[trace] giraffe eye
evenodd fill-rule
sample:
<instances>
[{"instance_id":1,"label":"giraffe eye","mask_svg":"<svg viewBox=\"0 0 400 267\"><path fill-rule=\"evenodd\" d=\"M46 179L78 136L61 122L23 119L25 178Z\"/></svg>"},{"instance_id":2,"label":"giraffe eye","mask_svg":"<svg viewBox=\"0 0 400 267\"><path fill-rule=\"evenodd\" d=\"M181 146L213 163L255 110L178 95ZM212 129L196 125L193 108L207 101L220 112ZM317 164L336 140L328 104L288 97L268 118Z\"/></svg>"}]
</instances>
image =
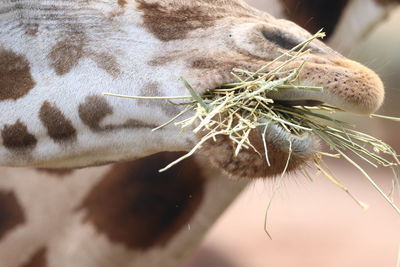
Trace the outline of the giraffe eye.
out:
<instances>
[{"instance_id":1,"label":"giraffe eye","mask_svg":"<svg viewBox=\"0 0 400 267\"><path fill-rule=\"evenodd\" d=\"M264 29L263 28L262 33L265 39L274 44L284 49L289 50L291 49L300 43L301 43L301 40L300 40L294 36L293 36L278 29Z\"/></svg>"}]
</instances>

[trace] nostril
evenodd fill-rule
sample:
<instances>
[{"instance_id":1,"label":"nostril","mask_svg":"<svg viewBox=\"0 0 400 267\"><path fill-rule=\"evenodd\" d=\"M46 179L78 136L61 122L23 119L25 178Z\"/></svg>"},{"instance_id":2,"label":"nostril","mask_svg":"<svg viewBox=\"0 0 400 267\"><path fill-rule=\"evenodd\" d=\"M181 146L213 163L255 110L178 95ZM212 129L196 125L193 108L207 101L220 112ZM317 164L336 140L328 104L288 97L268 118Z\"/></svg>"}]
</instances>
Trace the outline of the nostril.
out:
<instances>
[{"instance_id":1,"label":"nostril","mask_svg":"<svg viewBox=\"0 0 400 267\"><path fill-rule=\"evenodd\" d=\"M303 41L294 36L279 29L264 29L263 28L262 33L265 39L274 44L284 49L289 50L293 48L297 45Z\"/></svg>"},{"instance_id":2,"label":"nostril","mask_svg":"<svg viewBox=\"0 0 400 267\"><path fill-rule=\"evenodd\" d=\"M281 30L276 28L265 28L261 30L262 34L265 39L273 44L278 46L286 50L290 50L305 41L305 39L304 38L300 38L290 33ZM328 53L325 50L327 49L332 53L338 54L332 50L332 51L328 48L322 49L314 43L309 43L308 48L312 53L317 54L324 54Z\"/></svg>"}]
</instances>

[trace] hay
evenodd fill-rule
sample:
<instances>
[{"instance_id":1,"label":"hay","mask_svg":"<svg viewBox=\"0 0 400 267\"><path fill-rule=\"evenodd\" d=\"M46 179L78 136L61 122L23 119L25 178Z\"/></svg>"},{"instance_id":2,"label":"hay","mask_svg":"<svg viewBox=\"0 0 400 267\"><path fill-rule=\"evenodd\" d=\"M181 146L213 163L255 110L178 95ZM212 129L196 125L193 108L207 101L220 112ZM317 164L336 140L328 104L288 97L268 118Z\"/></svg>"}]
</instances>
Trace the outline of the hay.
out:
<instances>
[{"instance_id":1,"label":"hay","mask_svg":"<svg viewBox=\"0 0 400 267\"><path fill-rule=\"evenodd\" d=\"M334 184L344 191L362 207L366 209L367 205L360 201L350 193L349 189L336 178L323 161L323 157L343 158L362 173L371 184L400 215L400 210L394 203L393 196L395 189L400 190L400 184L398 178L398 167L400 163L398 156L392 147L377 138L355 130L353 126L343 121L332 118L330 114L343 111L335 107L322 104L314 107L300 106L285 106L275 102L268 96L272 91L297 89L323 91L322 87L300 86L299 75L306 61L299 67L291 69L287 66L295 60L299 60L310 52L307 47L313 40L325 37L324 33L320 31L313 36L277 58L256 72L240 69L234 69L232 75L237 78L237 82L223 85L219 88L210 90L201 97L183 77L183 81L191 96L161 97L144 97L128 96L104 93L105 95L136 99L163 99L168 101L172 104L185 106L184 110L169 121L153 130L158 130L172 123L184 131L194 128L193 132L202 136L198 143L186 154L159 171L163 172L192 155L201 148L204 143L215 140L217 136L227 136L235 147L236 156L244 149L253 149L256 153L261 154L251 143L249 139L250 132L257 128L265 129L262 135L264 142L265 162L270 166L267 147L265 140L266 130L269 124L278 124L286 131L298 137L308 132L315 135L328 145L333 153L317 152L313 163L316 168ZM376 168L381 167L391 168L394 174L391 194L385 194L362 167L347 154L350 154ZM400 118L396 118L373 114L371 117L400 121ZM291 155L291 142L289 138L289 157L283 175L285 174ZM195 114L187 118L177 121L185 114ZM175 104L170 100L181 101ZM264 70L277 66L267 72ZM306 173L306 177L312 177Z\"/></svg>"},{"instance_id":2,"label":"hay","mask_svg":"<svg viewBox=\"0 0 400 267\"><path fill-rule=\"evenodd\" d=\"M397 265L395 266L400 267L400 245L398 251Z\"/></svg>"}]
</instances>

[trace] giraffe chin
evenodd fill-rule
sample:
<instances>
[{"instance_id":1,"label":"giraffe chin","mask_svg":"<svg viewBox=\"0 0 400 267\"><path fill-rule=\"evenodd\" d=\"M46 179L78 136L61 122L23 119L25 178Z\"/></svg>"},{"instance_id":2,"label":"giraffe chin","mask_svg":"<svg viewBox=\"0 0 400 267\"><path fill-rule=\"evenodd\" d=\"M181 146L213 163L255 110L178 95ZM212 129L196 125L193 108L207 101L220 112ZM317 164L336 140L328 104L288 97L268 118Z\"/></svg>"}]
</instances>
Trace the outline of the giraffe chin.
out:
<instances>
[{"instance_id":1,"label":"giraffe chin","mask_svg":"<svg viewBox=\"0 0 400 267\"><path fill-rule=\"evenodd\" d=\"M319 147L319 143L316 137L310 134L306 134L300 137L288 133L278 125L270 124L266 130L265 140L267 145L268 162L266 155L262 135L264 128L255 129L250 135L250 141L259 153L256 152L252 149L242 149L240 153L236 156L234 155L235 151L235 147L227 136L220 136L215 140L209 141L201 148L201 153L206 156L213 165L236 178L267 178L281 175L284 172L288 173L293 172L302 167L309 161L313 159ZM293 152L289 153L290 149Z\"/></svg>"}]
</instances>

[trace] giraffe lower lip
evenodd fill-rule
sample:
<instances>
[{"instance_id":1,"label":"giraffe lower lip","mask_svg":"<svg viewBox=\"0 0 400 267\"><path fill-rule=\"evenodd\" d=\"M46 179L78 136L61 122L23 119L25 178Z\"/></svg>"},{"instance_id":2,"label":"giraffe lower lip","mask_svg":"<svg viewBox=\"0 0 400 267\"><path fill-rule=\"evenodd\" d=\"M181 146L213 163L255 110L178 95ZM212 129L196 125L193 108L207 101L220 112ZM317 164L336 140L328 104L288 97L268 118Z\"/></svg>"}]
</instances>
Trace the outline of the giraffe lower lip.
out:
<instances>
[{"instance_id":1,"label":"giraffe lower lip","mask_svg":"<svg viewBox=\"0 0 400 267\"><path fill-rule=\"evenodd\" d=\"M267 143L273 144L278 147L282 150L290 150L297 154L304 156L309 156L317 150L317 144L315 136L311 133L305 133L299 136L288 132L283 127L278 124L269 124L267 129L265 138ZM259 129L261 133L265 129ZM261 121L265 120L266 119L262 119Z\"/></svg>"}]
</instances>

